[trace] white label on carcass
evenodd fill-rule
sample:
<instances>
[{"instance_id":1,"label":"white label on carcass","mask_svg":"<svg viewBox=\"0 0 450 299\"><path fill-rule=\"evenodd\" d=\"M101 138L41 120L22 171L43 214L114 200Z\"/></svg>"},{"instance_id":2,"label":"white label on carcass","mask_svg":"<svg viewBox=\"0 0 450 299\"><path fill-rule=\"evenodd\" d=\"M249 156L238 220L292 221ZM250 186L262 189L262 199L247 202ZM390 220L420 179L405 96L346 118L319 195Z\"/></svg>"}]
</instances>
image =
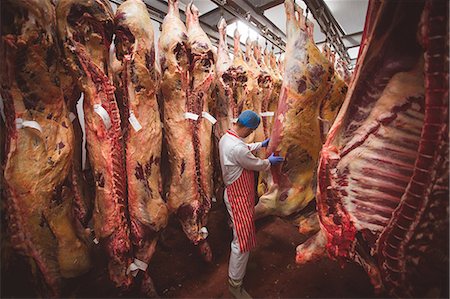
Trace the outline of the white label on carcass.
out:
<instances>
[{"instance_id":1,"label":"white label on carcass","mask_svg":"<svg viewBox=\"0 0 450 299\"><path fill-rule=\"evenodd\" d=\"M269 117L274 116L275 113L272 111L268 111L266 112L262 112L260 115L263 117Z\"/></svg>"},{"instance_id":2,"label":"white label on carcass","mask_svg":"<svg viewBox=\"0 0 450 299\"><path fill-rule=\"evenodd\" d=\"M94 104L93 108L94 108L95 113L96 113L101 117L106 128L107 129L109 129L111 126L111 120L109 115L107 111L99 104Z\"/></svg>"},{"instance_id":3,"label":"white label on carcass","mask_svg":"<svg viewBox=\"0 0 450 299\"><path fill-rule=\"evenodd\" d=\"M6 121L6 117L4 113L4 106L3 99L0 95L0 113L2 118L5 123Z\"/></svg>"},{"instance_id":4,"label":"white label on carcass","mask_svg":"<svg viewBox=\"0 0 450 299\"><path fill-rule=\"evenodd\" d=\"M136 265L139 270L146 271L146 270L148 266L148 264L136 258L135 258L133 263Z\"/></svg>"},{"instance_id":5,"label":"white label on carcass","mask_svg":"<svg viewBox=\"0 0 450 299\"><path fill-rule=\"evenodd\" d=\"M97 238L94 238L93 240L94 244L99 244L99 242Z\"/></svg>"},{"instance_id":6,"label":"white label on carcass","mask_svg":"<svg viewBox=\"0 0 450 299\"><path fill-rule=\"evenodd\" d=\"M199 231L200 236L204 239L206 239L208 236L208 231L206 227L202 227Z\"/></svg>"},{"instance_id":7,"label":"white label on carcass","mask_svg":"<svg viewBox=\"0 0 450 299\"><path fill-rule=\"evenodd\" d=\"M32 128L37 130L42 133L42 128L37 121L26 121L21 118L17 118L15 121L17 130L18 129L25 128Z\"/></svg>"},{"instance_id":8,"label":"white label on carcass","mask_svg":"<svg viewBox=\"0 0 450 299\"><path fill-rule=\"evenodd\" d=\"M127 275L131 273L133 277L136 277L138 273L139 269L140 270L145 272L148 266L148 264L136 258L134 260L129 266L126 272Z\"/></svg>"},{"instance_id":9,"label":"white label on carcass","mask_svg":"<svg viewBox=\"0 0 450 299\"><path fill-rule=\"evenodd\" d=\"M142 128L142 127L138 120L134 114L133 111L130 110L130 115L128 119L130 123L135 131L136 132L140 131Z\"/></svg>"},{"instance_id":10,"label":"white label on carcass","mask_svg":"<svg viewBox=\"0 0 450 299\"><path fill-rule=\"evenodd\" d=\"M199 115L189 112L186 112L185 111L184 116L185 119L198 120L199 116Z\"/></svg>"},{"instance_id":11,"label":"white label on carcass","mask_svg":"<svg viewBox=\"0 0 450 299\"><path fill-rule=\"evenodd\" d=\"M76 115L72 112L70 112L69 115L69 119L72 123L76 117Z\"/></svg>"},{"instance_id":12,"label":"white label on carcass","mask_svg":"<svg viewBox=\"0 0 450 299\"><path fill-rule=\"evenodd\" d=\"M128 268L126 272L127 275L131 273L134 278L137 274L139 269L134 263L131 263Z\"/></svg>"},{"instance_id":13,"label":"white label on carcass","mask_svg":"<svg viewBox=\"0 0 450 299\"><path fill-rule=\"evenodd\" d=\"M214 125L217 121L214 117L207 112L203 111L202 113L202 117L203 117L209 121Z\"/></svg>"}]
</instances>

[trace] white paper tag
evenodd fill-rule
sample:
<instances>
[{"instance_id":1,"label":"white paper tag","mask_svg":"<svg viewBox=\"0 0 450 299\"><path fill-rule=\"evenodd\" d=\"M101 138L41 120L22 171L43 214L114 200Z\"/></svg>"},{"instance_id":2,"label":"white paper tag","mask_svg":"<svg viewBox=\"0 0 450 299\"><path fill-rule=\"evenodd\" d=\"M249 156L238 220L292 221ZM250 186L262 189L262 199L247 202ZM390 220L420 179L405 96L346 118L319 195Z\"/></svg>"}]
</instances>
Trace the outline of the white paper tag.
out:
<instances>
[{"instance_id":1,"label":"white paper tag","mask_svg":"<svg viewBox=\"0 0 450 299\"><path fill-rule=\"evenodd\" d=\"M70 121L73 122L76 117L76 115L72 112L70 112L68 116Z\"/></svg>"},{"instance_id":2,"label":"white paper tag","mask_svg":"<svg viewBox=\"0 0 450 299\"><path fill-rule=\"evenodd\" d=\"M0 95L0 113L2 118L5 123L6 121L6 117L4 113L4 104L3 99Z\"/></svg>"},{"instance_id":3,"label":"white paper tag","mask_svg":"<svg viewBox=\"0 0 450 299\"><path fill-rule=\"evenodd\" d=\"M263 118L264 117L274 116L276 114L272 111L265 111L267 112L263 112L260 114Z\"/></svg>"},{"instance_id":4,"label":"white paper tag","mask_svg":"<svg viewBox=\"0 0 450 299\"><path fill-rule=\"evenodd\" d=\"M130 110L130 115L128 119L134 130L136 132L140 131L142 128L142 127L138 120L134 114L133 111Z\"/></svg>"},{"instance_id":5,"label":"white paper tag","mask_svg":"<svg viewBox=\"0 0 450 299\"><path fill-rule=\"evenodd\" d=\"M199 115L189 112L185 112L184 115L185 119L198 120L199 116Z\"/></svg>"},{"instance_id":6,"label":"white paper tag","mask_svg":"<svg viewBox=\"0 0 450 299\"><path fill-rule=\"evenodd\" d=\"M107 111L99 104L94 104L93 108L94 108L95 113L96 113L101 117L106 128L107 129L109 129L111 126L111 120L109 115Z\"/></svg>"},{"instance_id":7,"label":"white paper tag","mask_svg":"<svg viewBox=\"0 0 450 299\"><path fill-rule=\"evenodd\" d=\"M136 258L135 258L133 263L136 265L139 270L146 271L148 266L148 264Z\"/></svg>"},{"instance_id":8,"label":"white paper tag","mask_svg":"<svg viewBox=\"0 0 450 299\"><path fill-rule=\"evenodd\" d=\"M145 272L148 266L148 264L136 258L135 258L133 262L131 263L127 269L126 273L127 275L131 273L133 277L136 277L139 271L140 270Z\"/></svg>"},{"instance_id":9,"label":"white paper tag","mask_svg":"<svg viewBox=\"0 0 450 299\"><path fill-rule=\"evenodd\" d=\"M202 117L206 119L212 123L214 125L217 121L214 117L207 112L203 111L202 113Z\"/></svg>"},{"instance_id":10,"label":"white paper tag","mask_svg":"<svg viewBox=\"0 0 450 299\"><path fill-rule=\"evenodd\" d=\"M137 274L139 269L134 263L131 263L127 269L126 273L127 275L131 273L134 278Z\"/></svg>"},{"instance_id":11,"label":"white paper tag","mask_svg":"<svg viewBox=\"0 0 450 299\"><path fill-rule=\"evenodd\" d=\"M199 231L200 236L204 239L206 239L208 236L208 231L206 227L202 227Z\"/></svg>"},{"instance_id":12,"label":"white paper tag","mask_svg":"<svg viewBox=\"0 0 450 299\"><path fill-rule=\"evenodd\" d=\"M26 121L21 118L16 118L15 123L16 123L16 127L17 129L28 128L32 128L38 130L41 134L42 132L42 128L37 121Z\"/></svg>"},{"instance_id":13,"label":"white paper tag","mask_svg":"<svg viewBox=\"0 0 450 299\"><path fill-rule=\"evenodd\" d=\"M99 244L99 242L97 238L94 238L93 240L94 244Z\"/></svg>"}]
</instances>

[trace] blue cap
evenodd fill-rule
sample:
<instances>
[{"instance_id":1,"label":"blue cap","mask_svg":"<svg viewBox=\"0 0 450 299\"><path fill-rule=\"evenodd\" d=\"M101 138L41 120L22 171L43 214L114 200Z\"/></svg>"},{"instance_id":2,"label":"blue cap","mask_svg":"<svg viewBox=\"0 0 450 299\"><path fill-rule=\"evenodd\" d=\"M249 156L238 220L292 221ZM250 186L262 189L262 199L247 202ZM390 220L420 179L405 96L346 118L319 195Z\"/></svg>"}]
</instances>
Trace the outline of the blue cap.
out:
<instances>
[{"instance_id":1,"label":"blue cap","mask_svg":"<svg viewBox=\"0 0 450 299\"><path fill-rule=\"evenodd\" d=\"M245 110L239 115L238 120L239 123L248 128L255 129L257 128L260 123L260 117L253 111L249 110Z\"/></svg>"}]
</instances>

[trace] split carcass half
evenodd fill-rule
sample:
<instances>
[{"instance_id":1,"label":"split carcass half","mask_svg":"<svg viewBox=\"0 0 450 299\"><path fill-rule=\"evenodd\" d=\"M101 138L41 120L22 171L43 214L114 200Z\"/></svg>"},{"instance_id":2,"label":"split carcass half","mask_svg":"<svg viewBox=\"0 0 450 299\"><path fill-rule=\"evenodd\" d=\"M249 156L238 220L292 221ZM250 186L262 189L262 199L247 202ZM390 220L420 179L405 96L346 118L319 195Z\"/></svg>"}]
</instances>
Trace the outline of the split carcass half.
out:
<instances>
[{"instance_id":1,"label":"split carcass half","mask_svg":"<svg viewBox=\"0 0 450 299\"><path fill-rule=\"evenodd\" d=\"M269 106L272 101L272 98L274 94L274 76L262 55L260 45L255 41L253 55L259 67L260 72L257 78L260 93L257 98L254 98L254 111L260 115L262 120L260 125L255 132L255 141L262 141L270 137L271 129L271 125L274 118L271 114L275 112L269 112ZM267 184L268 172L258 172L258 184L257 189L259 197L267 191ZM266 150L261 148L257 153L257 156L263 159L267 157Z\"/></svg>"},{"instance_id":2,"label":"split carcass half","mask_svg":"<svg viewBox=\"0 0 450 299\"><path fill-rule=\"evenodd\" d=\"M257 217L272 215L286 216L303 209L315 196L313 183L319 154L322 144L321 140L320 109L322 102L331 88L331 80L334 70L325 57L321 54L308 32L305 19L300 8L295 7L292 0L286 0L285 4L287 20L287 43L285 57L285 68L284 79L277 111L269 145L267 152L270 153L274 152L284 157L285 161L279 166L271 167L272 181L269 177L269 191L261 197L255 209ZM299 10L297 19L295 10Z\"/></svg>"},{"instance_id":3,"label":"split carcass half","mask_svg":"<svg viewBox=\"0 0 450 299\"><path fill-rule=\"evenodd\" d=\"M321 122L321 138L323 144L326 139L328 133L331 126L335 120L338 113L342 105L346 95L348 89L347 85L340 76L337 71L333 71L333 75L330 79L331 83L331 87L325 97L321 102L319 118ZM331 52L330 48L325 44L323 53L328 60L332 68L335 64L335 54ZM307 21L308 32L311 39L313 36L313 31L314 27L312 22Z\"/></svg>"},{"instance_id":4,"label":"split carcass half","mask_svg":"<svg viewBox=\"0 0 450 299\"><path fill-rule=\"evenodd\" d=\"M58 73L60 55L57 44L55 11L50 1L33 1L6 1L2 3L1 46L1 95L3 100L6 129L5 154L2 164L6 193L6 197L4 202L10 243L15 250L30 259L32 269L36 269L44 283L44 287L37 286L43 296L60 296L63 278L70 278L85 273L90 267L90 259L87 245L78 237L72 210L74 197L70 183L70 175L74 145L74 135L72 126L59 82Z\"/></svg>"},{"instance_id":5,"label":"split carcass half","mask_svg":"<svg viewBox=\"0 0 450 299\"><path fill-rule=\"evenodd\" d=\"M448 269L448 47L448 1L370 1L361 50L354 78L344 104L323 148L318 171L317 205L321 228L320 233L297 248L297 262L302 263L315 258L326 252L333 258L356 261L364 267L376 289L386 289L392 296L409 297L426 296L431 287L439 289L441 281Z\"/></svg>"},{"instance_id":6,"label":"split carcass half","mask_svg":"<svg viewBox=\"0 0 450 299\"><path fill-rule=\"evenodd\" d=\"M257 59L262 57L260 51L257 41L250 41L250 38L247 38L246 43L246 49L245 56L248 67L248 74L247 95L248 99L251 103L251 107L247 108L251 110L260 115L262 111L262 107L263 99L265 95L263 86L268 77L268 73L263 70L260 66ZM264 131L263 124L260 124L252 134L246 138L246 142L250 143L264 140ZM262 151L258 151L257 156L263 157Z\"/></svg>"},{"instance_id":7,"label":"split carcass half","mask_svg":"<svg viewBox=\"0 0 450 299\"><path fill-rule=\"evenodd\" d=\"M149 274L146 268L155 250L159 231L167 225L168 213L167 207L161 196L162 190L160 167L162 139L162 130L156 94L159 90L160 78L160 73L155 64L155 53L154 34L150 18L145 5L141 0L128 0L118 7L115 18L115 41L116 55L122 66L117 76L120 78L121 98L123 119L128 120L122 124L124 131L128 200L128 208L131 226L131 240L136 261L133 263L137 266L144 265L138 269L144 271L144 279L142 285L142 293L152 296L156 294Z\"/></svg>"},{"instance_id":8,"label":"split carcass half","mask_svg":"<svg viewBox=\"0 0 450 299\"><path fill-rule=\"evenodd\" d=\"M228 48L226 38L226 22L224 18L221 18L218 25L219 35L219 40L217 60L215 73L216 77L217 96L215 105L216 109L215 118L217 119L217 123L214 128L215 137L218 141L232 125L232 120L238 116L238 107L236 99L234 96L234 86L240 82L238 81L240 73L235 71L228 53Z\"/></svg>"},{"instance_id":9,"label":"split carcass half","mask_svg":"<svg viewBox=\"0 0 450 299\"><path fill-rule=\"evenodd\" d=\"M187 20L189 28L189 37L185 26L180 19L177 0L170 0L168 13L163 22L159 45L160 60L162 72L161 90L164 98L164 123L165 139L167 143L171 173L168 193L167 197L169 209L176 212L185 233L194 244L200 244L200 250L208 261L212 258L209 246L205 239L207 231L205 226L207 221L207 215L211 205L212 179L211 154L211 147L212 123L204 117L203 112L207 112L211 85L214 75L214 58L210 42L198 24L198 12L194 6L188 6L187 11Z\"/></svg>"},{"instance_id":10,"label":"split carcass half","mask_svg":"<svg viewBox=\"0 0 450 299\"><path fill-rule=\"evenodd\" d=\"M121 130L120 115L114 93L114 87L108 78L109 68L109 49L114 28L113 15L109 2L105 0L60 0L56 7L59 38L63 47L66 61L84 96L84 102L83 106L85 122L87 149L95 180L94 229L96 237L107 253L109 260L109 276L116 286L126 288L131 284L131 275L127 275L127 270L132 261L131 256L130 227L127 213L126 192L126 172L124 162L124 147Z\"/></svg>"},{"instance_id":11,"label":"split carcass half","mask_svg":"<svg viewBox=\"0 0 450 299\"><path fill-rule=\"evenodd\" d=\"M244 54L241 49L240 44L240 35L238 29L236 28L234 33L233 64L233 69L234 77L236 81L233 85L233 98L237 105L237 109L236 113L233 113L233 117L232 122L234 122L242 111L247 110L253 110L253 104L250 97L248 96L249 92L248 86L249 82L249 74L248 66L245 59ZM252 84L253 81L250 82Z\"/></svg>"},{"instance_id":12,"label":"split carcass half","mask_svg":"<svg viewBox=\"0 0 450 299\"><path fill-rule=\"evenodd\" d=\"M218 120L213 129L214 178L214 194L220 201L223 197L224 187L219 157L219 153L218 144L220 139L232 125L233 119L238 117L238 106L236 90L238 85L242 83L238 81L247 78L242 76L242 73L235 69L229 56L228 51L228 47L226 39L226 22L224 18L221 18L218 23L219 37L219 41L217 57L217 62L215 65L215 77L216 98L214 104L213 116Z\"/></svg>"}]
</instances>

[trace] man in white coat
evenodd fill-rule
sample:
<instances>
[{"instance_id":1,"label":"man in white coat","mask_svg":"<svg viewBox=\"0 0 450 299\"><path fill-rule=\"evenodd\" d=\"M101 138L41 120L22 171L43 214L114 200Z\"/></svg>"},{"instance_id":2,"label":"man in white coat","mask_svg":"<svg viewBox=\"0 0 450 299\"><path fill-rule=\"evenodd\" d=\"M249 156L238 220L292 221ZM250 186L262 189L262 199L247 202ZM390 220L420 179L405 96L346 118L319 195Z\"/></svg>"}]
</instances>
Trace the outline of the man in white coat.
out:
<instances>
[{"instance_id":1,"label":"man in white coat","mask_svg":"<svg viewBox=\"0 0 450 299\"><path fill-rule=\"evenodd\" d=\"M248 137L260 124L260 118L254 111L246 110L240 114L236 123L221 138L219 144L219 150L221 167L223 176L223 180L226 186L224 197L224 201L233 224L233 239L231 243L231 251L229 265L229 289L232 295L236 298L251 298L242 286L250 251L256 246L256 235L254 219L255 191L254 171L268 171L271 165L280 164L284 159L273 154L267 159L259 159L251 153L263 147L268 147L269 139L260 142L248 144L244 143L244 138Z\"/></svg>"}]
</instances>

